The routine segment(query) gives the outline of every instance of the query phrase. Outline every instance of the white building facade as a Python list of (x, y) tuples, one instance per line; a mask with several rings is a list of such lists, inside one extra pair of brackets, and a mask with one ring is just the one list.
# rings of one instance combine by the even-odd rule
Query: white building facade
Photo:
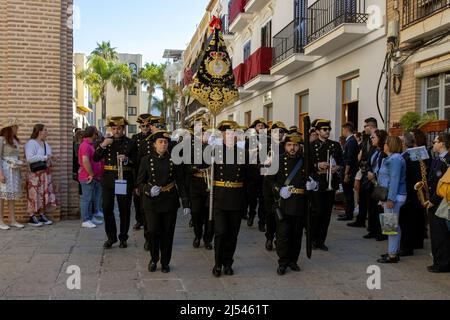
[(264, 117), (268, 121), (282, 120), (287, 126), (296, 125), (302, 128), (303, 117), (308, 114), (312, 119), (323, 118), (332, 120), (334, 138), (339, 137), (342, 124), (348, 121), (353, 121), (358, 130), (362, 130), (364, 120), (369, 117), (378, 118), (382, 128), (381, 114), (384, 118), (385, 79), (380, 76), (383, 68), (386, 48), (385, 1), (373, 0), (221, 0), (212, 13), (221, 16), (224, 27), (224, 33), (240, 93), (240, 100), (227, 108), (219, 115), (218, 120), (232, 119), (241, 124), (249, 125), (255, 118)]

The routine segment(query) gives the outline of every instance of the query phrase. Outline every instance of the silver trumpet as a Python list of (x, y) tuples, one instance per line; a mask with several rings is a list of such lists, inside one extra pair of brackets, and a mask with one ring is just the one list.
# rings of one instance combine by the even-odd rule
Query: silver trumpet
[(327, 191), (333, 191), (332, 185), (332, 181), (333, 175), (332, 170), (333, 156), (330, 155), (330, 151), (328, 149), (327, 153), (327, 157), (328, 169), (327, 176), (328, 186)]

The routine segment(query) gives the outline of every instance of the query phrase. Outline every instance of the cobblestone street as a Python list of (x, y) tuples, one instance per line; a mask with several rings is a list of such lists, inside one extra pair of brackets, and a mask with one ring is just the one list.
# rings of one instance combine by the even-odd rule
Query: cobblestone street
[[(53, 226), (34, 229), (30, 227), (19, 231), (0, 232), (0, 299), (109, 299), (151, 299), (177, 300), (218, 299), (269, 300), (290, 299), (450, 299), (450, 277), (446, 274), (431, 274), (426, 271), (426, 266), (431, 264), (428, 241), (426, 250), (418, 250), (416, 256), (405, 258), (398, 264), (381, 265), (382, 290), (367, 290), (366, 283), (368, 276), (365, 271), (385, 250), (386, 243), (363, 239), (366, 230), (350, 228), (333, 218), (328, 244), (331, 252), (313, 251), (313, 261), (306, 260), (303, 249), (300, 264), (302, 269), (300, 273), (289, 272), (281, 277), (276, 274), (277, 258), (275, 252), (267, 252), (264, 248), (264, 235), (255, 228), (248, 228), (244, 220), (242, 225), (234, 267), (236, 276), (223, 276), (217, 280), (211, 273), (213, 262), (213, 251), (192, 248), (193, 232), (188, 227), (188, 217), (179, 215), (171, 266), (172, 272), (168, 274), (147, 272), (149, 256), (143, 249), (143, 231), (131, 232), (128, 249), (119, 249), (116, 244), (111, 250), (103, 250), (102, 245), (105, 237), (103, 227), (92, 230), (81, 229), (78, 221), (64, 221)], [(81, 267), (81, 290), (68, 290), (66, 284), (69, 275), (65, 272), (70, 264)]]

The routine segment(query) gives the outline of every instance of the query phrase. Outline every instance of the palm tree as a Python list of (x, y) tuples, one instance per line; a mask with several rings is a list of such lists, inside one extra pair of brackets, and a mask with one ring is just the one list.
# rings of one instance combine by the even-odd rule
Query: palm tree
[(107, 60), (117, 61), (118, 59), (118, 52), (115, 50), (118, 48), (112, 48), (111, 45), (110, 41), (105, 42), (105, 41), (100, 42), (102, 43), (97, 43), (97, 46), (92, 53), (90, 57), (95, 56), (100, 56)]
[(116, 71), (112, 77), (111, 82), (113, 86), (118, 92), (123, 91), (124, 95), (124, 104), (125, 118), (127, 118), (128, 112), (128, 94), (130, 90), (133, 90), (137, 81), (137, 76), (133, 72), (129, 65), (126, 63), (121, 63), (116, 66)]
[(171, 107), (172, 128), (175, 129), (176, 125), (176, 105), (178, 102), (179, 93), (179, 89), (177, 85), (172, 85), (174, 86), (168, 87), (164, 86), (163, 93), (166, 100), (165, 110), (164, 110), (166, 115), (167, 113), (167, 108)]
[(149, 106), (148, 104), (148, 113), (151, 113), (153, 98), (156, 88), (164, 83), (164, 65), (157, 65), (153, 63), (146, 63), (139, 73), (139, 77), (141, 80), (142, 84), (147, 87)]
[[(163, 114), (164, 108), (163, 101), (160, 99), (156, 97), (153, 97), (152, 109), (151, 111), (156, 111), (161, 115)], [(154, 114), (152, 112), (150, 113)]]
[(112, 77), (116, 73), (117, 67), (116, 63), (112, 61), (106, 61), (103, 57), (96, 55), (92, 55), (88, 63), (88, 68), (78, 73), (77, 76), (80, 79), (87, 85), (91, 92), (94, 101), (92, 102), (97, 103), (101, 98), (102, 106), (102, 119), (106, 121), (107, 91), (107, 86)]

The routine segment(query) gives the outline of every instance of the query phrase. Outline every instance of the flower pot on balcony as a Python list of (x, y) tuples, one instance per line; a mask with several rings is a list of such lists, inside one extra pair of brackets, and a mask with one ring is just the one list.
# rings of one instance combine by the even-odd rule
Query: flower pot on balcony
[(389, 129), (389, 135), (394, 136), (398, 136), (396, 137), (402, 136), (404, 132), (403, 128), (394, 127)]
[(428, 123), (421, 127), (420, 128), (421, 131), (425, 133), (436, 132), (440, 132), (447, 131), (448, 125), (448, 120), (437, 120)]

